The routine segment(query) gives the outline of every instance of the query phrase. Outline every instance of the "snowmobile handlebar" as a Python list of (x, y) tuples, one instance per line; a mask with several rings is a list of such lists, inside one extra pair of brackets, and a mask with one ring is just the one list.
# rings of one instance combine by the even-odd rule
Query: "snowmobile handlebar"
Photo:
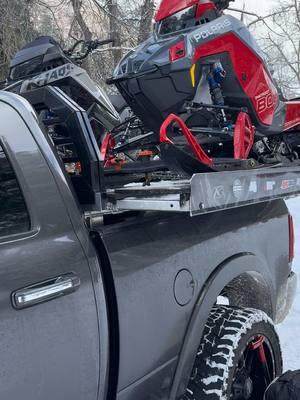
[[(108, 44), (114, 44), (114, 39), (110, 38), (102, 40), (90, 40), (92, 41), (79, 40), (69, 49), (65, 51), (65, 54), (70, 57), (73, 61), (78, 62), (76, 61), (81, 61), (87, 57), (91, 52), (95, 50), (99, 47)], [(84, 52), (75, 52), (75, 50), (81, 45), (82, 45), (86, 48)]]

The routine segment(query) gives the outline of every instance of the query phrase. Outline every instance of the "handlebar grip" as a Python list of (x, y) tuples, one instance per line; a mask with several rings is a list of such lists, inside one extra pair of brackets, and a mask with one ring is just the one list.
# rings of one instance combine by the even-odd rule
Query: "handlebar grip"
[(111, 38), (107, 38), (109, 39), (101, 40), (102, 41), (96, 40), (95, 43), (97, 46), (98, 47), (102, 45), (108, 44), (112, 43), (113, 44), (115, 43), (115, 39)]

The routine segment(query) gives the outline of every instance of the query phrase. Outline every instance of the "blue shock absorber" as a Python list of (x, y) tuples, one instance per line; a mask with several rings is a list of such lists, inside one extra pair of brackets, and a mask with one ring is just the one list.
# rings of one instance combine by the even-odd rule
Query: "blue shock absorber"
[[(210, 92), (213, 104), (219, 106), (224, 106), (225, 104), (224, 97), (222, 91), (222, 83), (224, 80), (226, 76), (226, 72), (223, 67), (221, 63), (222, 62), (217, 62), (212, 65), (212, 67), (210, 72), (208, 75), (208, 83), (210, 88)], [(227, 120), (226, 115), (224, 109), (221, 109), (221, 113), (224, 123), (227, 124)]]
[(220, 106), (224, 106), (225, 102), (224, 101), (224, 97), (222, 92), (221, 85), (224, 80), (226, 76), (226, 72), (220, 62), (218, 62), (213, 64), (210, 72), (208, 75), (208, 81), (213, 104), (216, 105)]

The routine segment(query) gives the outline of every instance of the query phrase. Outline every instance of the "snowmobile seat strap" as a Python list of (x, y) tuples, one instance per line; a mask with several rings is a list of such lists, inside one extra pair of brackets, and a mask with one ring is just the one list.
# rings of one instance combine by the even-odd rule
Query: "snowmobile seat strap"
[(201, 146), (197, 141), (183, 120), (178, 116), (174, 114), (170, 114), (165, 120), (162, 125), (160, 129), (160, 142), (175, 145), (168, 137), (168, 129), (171, 124), (176, 123), (181, 129), (182, 133), (186, 138), (194, 154), (199, 161), (203, 164), (210, 167), (214, 164), (213, 160), (207, 155)]

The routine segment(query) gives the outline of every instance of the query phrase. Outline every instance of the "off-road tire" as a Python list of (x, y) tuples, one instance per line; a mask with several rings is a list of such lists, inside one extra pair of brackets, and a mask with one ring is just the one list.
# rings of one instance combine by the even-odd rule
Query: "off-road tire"
[[(185, 394), (181, 400), (226, 400), (231, 398), (232, 389), (241, 356), (248, 345), (256, 337), (260, 335), (265, 337), (271, 350), (274, 363), (273, 379), (282, 373), (282, 359), (279, 339), (274, 327), (272, 320), (262, 311), (249, 308), (242, 309), (228, 306), (217, 306), (212, 311), (206, 325), (189, 384)], [(262, 398), (255, 398), (255, 400), (262, 400)]]

